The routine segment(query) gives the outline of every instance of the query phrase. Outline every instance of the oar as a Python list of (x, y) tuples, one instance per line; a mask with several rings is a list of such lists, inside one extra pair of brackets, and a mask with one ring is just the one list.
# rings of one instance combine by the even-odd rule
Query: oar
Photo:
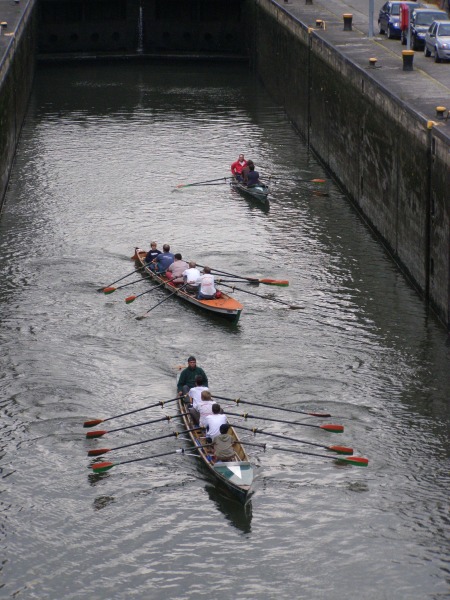
[(140, 423), (111, 430), (101, 430), (91, 431), (86, 433), (86, 438), (97, 438), (109, 433), (126, 430), (131, 428), (138, 427), (159, 422), (167, 420), (168, 421), (174, 418), (179, 418), (183, 416), (187, 416), (187, 413), (182, 413), (178, 415), (168, 416), (168, 415), (161, 418)]
[(306, 308), (302, 306), (293, 305), (281, 300), (272, 298), (270, 296), (258, 294), (254, 292), (251, 292), (242, 288), (239, 288), (233, 285), (229, 285), (225, 283), (220, 279), (216, 281), (223, 286), (246, 293), (252, 295), (265, 299), (285, 305), (294, 310), (301, 309)]
[(236, 429), (240, 429), (254, 433), (254, 434), (259, 433), (272, 437), (275, 437), (280, 439), (287, 440), (323, 448), (340, 454), (353, 454), (353, 449), (350, 447), (348, 447), (337, 445), (328, 446), (313, 442), (290, 437), (278, 434), (271, 433), (261, 429), (255, 428), (250, 428), (242, 426), (236, 425), (232, 425)]
[(303, 451), (292, 449), (273, 446), (267, 446), (271, 449), (281, 451), (307, 455), (312, 456), (333, 460), (339, 463), (344, 464), (349, 464), (355, 466), (364, 466), (364, 467), (368, 465), (368, 459), (366, 458), (354, 456), (344, 457), (335, 457), (324, 455)]
[(221, 178), (220, 178), (198, 182), (196, 182), (188, 184), (178, 184), (173, 190), (188, 187), (205, 184), (212, 183), (212, 182), (225, 181), (232, 178), (233, 177), (223, 177)]
[(130, 447), (133, 446), (152, 442), (158, 440), (164, 439), (170, 437), (177, 437), (182, 434), (194, 431), (200, 429), (200, 427), (194, 427), (196, 428), (184, 430), (183, 432), (172, 432), (168, 434), (149, 439), (120, 446), (119, 447), (94, 449), (88, 451), (88, 456), (96, 456), (107, 453), (112, 451)]
[(232, 413), (227, 411), (226, 415), (230, 415), (244, 418), (246, 420), (250, 418), (269, 421), (287, 424), (297, 426), (303, 426), (316, 428), (320, 428), (330, 432), (341, 433), (345, 430), (343, 425), (332, 424), (318, 425), (306, 423), (300, 423), (293, 421), (289, 421), (271, 418), (264, 417), (260, 417), (255, 415), (251, 415), (247, 413), (240, 414), (236, 413)]
[(160, 401), (154, 404), (150, 405), (123, 413), (104, 419), (97, 419), (89, 420), (84, 422), (83, 427), (88, 428), (97, 425), (101, 423), (132, 414), (145, 410), (159, 406), (164, 407), (164, 404), (178, 400), (178, 397), (165, 401)]
[(134, 300), (141, 296), (145, 294), (150, 293), (159, 288), (163, 286), (168, 282), (165, 281), (155, 286), (150, 289), (143, 292), (137, 295), (131, 295), (126, 298), (125, 301), (128, 304), (132, 303)]
[(270, 179), (272, 179), (282, 181), (292, 181), (300, 183), (326, 183), (327, 180), (322, 178), (318, 178), (308, 179), (301, 178), (287, 177), (282, 176), (278, 177), (279, 176), (270, 175)]
[[(229, 276), (238, 278), (238, 279), (256, 283), (262, 283), (268, 285), (273, 285), (285, 287), (289, 285), (289, 280), (279, 280), (267, 278), (263, 279), (253, 278), (239, 275), (231, 273), (216, 269), (211, 267), (211, 271), (215, 273)], [(204, 269), (204, 265), (197, 264), (197, 266)]]
[(111, 283), (107, 286), (103, 287), (97, 289), (98, 292), (102, 292), (106, 289), (114, 285), (114, 284), (119, 282), (128, 277), (134, 273), (142, 269), (147, 265), (142, 265), (142, 266), (135, 269), (131, 272), (117, 280)]
[(125, 287), (141, 282), (146, 281), (145, 279), (141, 277), (140, 279), (136, 280), (134, 280), (126, 284), (116, 287), (110, 286), (103, 289), (104, 294), (110, 294)]
[(89, 466), (95, 473), (101, 473), (106, 471), (110, 469), (115, 466), (136, 462), (144, 460), (148, 460), (165, 456), (176, 454), (185, 454), (185, 449), (181, 448), (174, 451), (167, 452), (156, 455), (127, 460), (114, 463), (110, 462), (103, 462), (94, 464)]
[(325, 413), (307, 412), (298, 410), (290, 409), (278, 406), (272, 406), (264, 404), (261, 404), (249, 401), (244, 401), (239, 398), (233, 399), (215, 395), (212, 397), (222, 400), (234, 402), (237, 404), (241, 403), (246, 404), (263, 407), (271, 409), (275, 409), (283, 411), (288, 412), (303, 414), (310, 416), (319, 417), (324, 417), (328, 418), (332, 416), (330, 413)]
[(184, 284), (184, 285), (179, 288), (178, 288), (172, 293), (158, 303), (152, 307), (142, 315), (135, 318), (138, 320), (141, 320), (145, 318), (146, 318), (147, 314), (154, 309), (167, 300), (171, 297), (176, 294), (181, 290), (185, 288), (187, 284)]

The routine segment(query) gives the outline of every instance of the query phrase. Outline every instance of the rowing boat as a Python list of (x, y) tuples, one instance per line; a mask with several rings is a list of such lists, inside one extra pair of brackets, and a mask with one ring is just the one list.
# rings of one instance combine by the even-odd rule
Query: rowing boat
[(224, 486), (241, 502), (245, 504), (248, 500), (251, 494), (251, 489), (254, 472), (245, 450), (238, 437), (234, 429), (230, 426), (228, 434), (232, 436), (236, 442), (234, 445), (235, 455), (235, 460), (227, 462), (218, 461), (214, 463), (212, 457), (208, 448), (204, 448), (205, 444), (205, 433), (203, 429), (195, 429), (196, 424), (187, 410), (182, 397), (178, 400), (179, 409), (182, 416), (184, 426), (189, 433), (190, 438), (196, 448), (196, 452), (211, 475), (215, 479)]
[(254, 199), (263, 204), (267, 207), (269, 206), (268, 193), (269, 195), (269, 188), (266, 184), (262, 183), (256, 185), (248, 186), (243, 183), (233, 179), (230, 183), (231, 188), (237, 190), (247, 197), (249, 196)]
[(144, 267), (145, 275), (159, 284), (163, 285), (163, 287), (180, 298), (208, 312), (208, 313), (217, 315), (230, 321), (234, 324), (238, 322), (243, 309), (243, 305), (229, 295), (223, 292), (220, 293), (220, 297), (209, 300), (201, 300), (196, 298), (194, 294), (190, 293), (184, 289), (179, 288), (164, 276), (153, 272), (150, 268), (145, 265), (146, 251), (135, 247), (135, 253), (133, 257), (140, 267)]

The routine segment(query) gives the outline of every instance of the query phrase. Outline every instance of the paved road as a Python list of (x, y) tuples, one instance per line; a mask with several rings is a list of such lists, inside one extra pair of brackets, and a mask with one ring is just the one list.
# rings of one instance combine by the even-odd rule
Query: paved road
[[(375, 0), (374, 23), (374, 37), (369, 39), (369, 0), (313, 0), (313, 5), (306, 5), (304, 0), (291, 0), (287, 2), (278, 0), (279, 5), (308, 26), (315, 27), (316, 18), (325, 20), (325, 30), (316, 30), (316, 34), (327, 40), (354, 62), (369, 69), (369, 57), (378, 58), (377, 68), (372, 70), (372, 74), (392, 93), (404, 101), (427, 119), (436, 119), (436, 106), (445, 106), (450, 110), (450, 62), (437, 63), (431, 58), (425, 58), (423, 51), (414, 54), (414, 72), (403, 71), (402, 52), (405, 48), (399, 40), (388, 40), (385, 36), (378, 33), (378, 12), (385, 0)], [(351, 13), (353, 17), (353, 31), (343, 32), (343, 13)], [(450, 136), (450, 120), (438, 124)], [(428, 5), (435, 8), (435, 4)]]

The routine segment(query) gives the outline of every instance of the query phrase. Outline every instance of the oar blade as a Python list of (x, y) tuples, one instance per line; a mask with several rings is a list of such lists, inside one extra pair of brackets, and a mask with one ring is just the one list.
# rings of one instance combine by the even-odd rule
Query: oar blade
[(128, 304), (132, 303), (136, 298), (136, 295), (132, 295), (130, 296), (125, 299), (125, 303)]
[(100, 463), (97, 463), (89, 467), (96, 473), (100, 473), (105, 472), (115, 466), (115, 463), (109, 462), (104, 462)]
[(351, 455), (353, 454), (353, 448), (349, 447), (334, 445), (326, 447), (329, 450), (338, 453), (338, 454)]
[(101, 437), (109, 432), (105, 430), (97, 430), (95, 431), (91, 431), (86, 433), (86, 438), (91, 439)]
[(97, 456), (110, 452), (110, 449), (106, 448), (101, 448), (97, 449), (93, 449), (88, 451), (88, 456)]
[(337, 433), (341, 433), (345, 430), (343, 425), (331, 424), (326, 424), (324, 425), (320, 425), (319, 427), (329, 432)]
[(308, 415), (311, 416), (322, 418), (330, 418), (332, 415), (329, 413), (325, 413), (309, 412)]
[(316, 178), (314, 179), (309, 180), (314, 183), (326, 183), (326, 179)]
[(103, 419), (93, 419), (95, 420), (90, 420), (86, 421), (83, 423), (83, 427), (86, 428), (92, 427), (99, 424), (103, 422)]
[(111, 294), (115, 292), (117, 288), (113, 287), (105, 287), (107, 288), (103, 288), (103, 290), (102, 290), (105, 295), (107, 295)]
[(289, 281), (287, 280), (279, 280), (271, 279), (265, 278), (267, 279), (259, 279), (259, 283), (262, 283), (266, 285), (272, 285), (276, 286), (285, 287), (289, 286)]
[(349, 457), (341, 457), (336, 459), (339, 463), (343, 463), (348, 464), (355, 466), (367, 467), (368, 465), (368, 459), (363, 457), (351, 456)]

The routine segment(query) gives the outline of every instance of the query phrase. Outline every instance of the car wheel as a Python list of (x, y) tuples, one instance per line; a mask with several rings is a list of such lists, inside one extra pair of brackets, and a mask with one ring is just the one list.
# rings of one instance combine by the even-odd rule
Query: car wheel
[(417, 51), (419, 49), (416, 37), (414, 36), (412, 36), (411, 39), (411, 46), (413, 50)]
[(425, 44), (424, 51), (425, 58), (426, 57), (430, 57), (431, 55), (431, 53)]
[(434, 59), (436, 63), (440, 63), (441, 62), (441, 58), (439, 57), (437, 48), (435, 46), (435, 50)]
[(401, 43), (402, 45), (406, 45), (407, 44), (407, 40), (405, 35), (404, 35), (402, 31), (401, 36)]
[(392, 33), (391, 29), (389, 25), (387, 25), (386, 31), (386, 35), (388, 39), (392, 39)]

